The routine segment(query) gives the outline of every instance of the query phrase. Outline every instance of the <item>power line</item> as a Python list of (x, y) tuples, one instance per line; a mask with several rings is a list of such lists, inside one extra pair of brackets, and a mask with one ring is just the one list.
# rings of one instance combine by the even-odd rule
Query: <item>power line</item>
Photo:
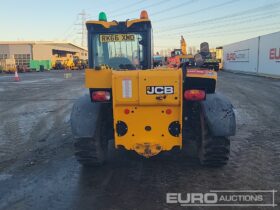
[(76, 22), (77, 22), (78, 18), (78, 16), (76, 16), (76, 20), (67, 27), (66, 30), (62, 33), (60, 37), (63, 37), (63, 41), (64, 40), (68, 39), (66, 38), (69, 37), (69, 32), (72, 32), (73, 28), (74, 27)]
[(109, 11), (110, 15), (111, 14), (117, 13), (118, 14), (120, 10), (126, 10), (132, 7), (134, 7), (138, 5), (143, 3), (144, 2), (149, 1), (147, 0), (142, 0), (135, 2), (131, 4), (125, 5), (125, 7), (123, 7)]
[(161, 10), (159, 11), (151, 14), (154, 16), (167, 12), (172, 10), (177, 9), (180, 7), (188, 5), (187, 6), (191, 5), (190, 4), (196, 3), (201, 0), (191, 0), (187, 1), (183, 3), (178, 4), (172, 7), (167, 8), (163, 10)]
[(70, 26), (68, 30), (67, 28), (67, 34), (66, 32), (63, 36), (63, 40), (66, 41), (72, 34), (73, 36), (73, 30), (75, 30), (74, 26), (75, 28), (75, 24), (74, 22), (72, 26), (71, 24), (71, 28)]
[[(222, 37), (226, 37), (235, 35), (253, 33), (263, 31), (279, 30), (280, 26), (280, 24), (277, 20), (277, 22), (272, 22), (271, 25), (267, 26), (267, 25), (258, 26), (257, 30), (255, 27), (247, 27), (241, 28), (237, 30), (236, 29), (230, 30), (226, 30), (212, 33), (196, 34), (188, 36), (188, 38), (202, 38), (207, 37), (205, 38), (213, 37), (220, 38), (222, 35)], [(174, 40), (174, 38), (171, 39)]]
[[(265, 26), (263, 29), (262, 27), (257, 29), (251, 30), (234, 31), (227, 31), (223, 33), (219, 33), (224, 37), (234, 36), (242, 34), (254, 33), (264, 31), (269, 32), (267, 31), (278, 30), (279, 32), (279, 26)], [(208, 37), (206, 38), (213, 37), (217, 37), (217, 34), (204, 34), (204, 37), (203, 35), (197, 36), (194, 37), (199, 38)], [(255, 37), (260, 36), (260, 34), (256, 35), (255, 36)]]
[(83, 11), (77, 14), (76, 16), (76, 20), (64, 31), (63, 36), (62, 35), (64, 41), (71, 40), (75, 43), (78, 38), (80, 41), (79, 45), (83, 47), (86, 47), (87, 43), (87, 37), (86, 24), (85, 26), (86, 21), (88, 18), (88, 16), (84, 10)]
[[(224, 37), (236, 36), (236, 34), (241, 35), (259, 32), (267, 32), (271, 33), (279, 31), (279, 26), (267, 26), (263, 28), (260, 28), (252, 30), (244, 30), (240, 32), (241, 31), (227, 31), (226, 33), (220, 34)], [(217, 37), (217, 35), (215, 34), (204, 34), (204, 37), (203, 35), (199, 36), (195, 36), (195, 38), (208, 38)], [(173, 47), (167, 46), (158, 45), (153, 46), (156, 48), (165, 49), (169, 49)], [(253, 38), (263, 35), (264, 34), (258, 34), (251, 38)], [(218, 45), (222, 45), (224, 44), (220, 44)], [(279, 22), (278, 23), (279, 25)]]
[(77, 34), (77, 28), (75, 28), (75, 23), (74, 26), (73, 26), (71, 31), (69, 31), (67, 35), (63, 37), (65, 38), (62, 40), (66, 41), (70, 39), (70, 37), (72, 37)]
[(194, 14), (198, 14), (199, 12), (206, 11), (213, 9), (217, 9), (217, 8), (225, 6), (231, 4), (235, 3), (241, 0), (230, 0), (230, 1), (220, 4), (218, 4), (204, 8), (191, 12), (186, 13), (179, 15), (174, 16), (165, 18), (157, 21), (153, 21), (153, 22), (158, 23), (165, 23), (161, 21), (164, 20), (169, 20), (167, 21), (183, 17), (186, 17)]
[[(150, 9), (157, 6), (161, 4), (167, 3), (168, 2), (172, 0), (161, 0), (161, 1), (154, 3), (150, 5), (145, 6), (147, 7), (143, 7), (140, 9), (136, 9), (125, 13), (126, 15), (129, 14), (139, 11), (143, 10), (146, 9), (144, 10)], [(116, 17), (118, 17), (124, 14), (117, 14)]]
[(204, 24), (210, 23), (216, 21), (223, 20), (242, 15), (245, 15), (258, 12), (259, 11), (267, 10), (275, 8), (280, 6), (280, 2), (278, 3), (270, 4), (252, 9), (249, 9), (241, 12), (233, 13), (232, 14), (219, 17), (205, 20), (199, 21), (193, 23), (183, 24), (178, 25), (171, 28), (169, 27), (163, 30), (160, 30), (161, 33), (167, 31), (179, 29), (195, 26), (200, 26)]
[[(244, 16), (243, 18), (240, 18), (240, 17), (224, 24), (211, 26), (209, 27), (205, 27), (201, 29), (194, 30), (188, 31), (182, 31), (178, 32), (178, 31), (172, 33), (166, 34), (160, 34), (160, 37), (167, 37), (180, 33), (189, 34), (193, 34), (194, 32), (198, 32), (200, 31), (204, 33), (207, 31), (207, 33), (212, 30), (216, 30), (220, 28), (224, 28), (223, 29), (230, 27), (232, 28), (233, 26), (242, 24), (246, 24), (250, 22), (254, 22), (258, 20), (263, 20), (276, 17), (280, 14), (279, 11), (274, 11), (278, 13), (274, 13), (264, 16), (263, 14), (259, 15), (257, 15), (246, 17), (251, 19), (246, 19), (246, 23), (244, 20)], [(252, 19), (253, 17), (255, 19)], [(259, 18), (256, 18), (257, 17)], [(241, 21), (238, 21), (239, 20)]]

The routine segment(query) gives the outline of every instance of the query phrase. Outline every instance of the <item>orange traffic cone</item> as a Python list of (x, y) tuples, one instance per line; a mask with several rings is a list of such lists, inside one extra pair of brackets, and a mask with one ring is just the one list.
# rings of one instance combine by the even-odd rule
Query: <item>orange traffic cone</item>
[(16, 81), (16, 82), (20, 81), (20, 78), (17, 71), (15, 71), (15, 74), (14, 81)]

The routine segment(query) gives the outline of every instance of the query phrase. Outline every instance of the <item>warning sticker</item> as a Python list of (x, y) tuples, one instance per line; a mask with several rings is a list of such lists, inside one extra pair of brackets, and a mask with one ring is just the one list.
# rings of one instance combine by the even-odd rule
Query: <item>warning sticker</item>
[(122, 81), (122, 92), (123, 98), (132, 98), (132, 81), (128, 79), (126, 79)]

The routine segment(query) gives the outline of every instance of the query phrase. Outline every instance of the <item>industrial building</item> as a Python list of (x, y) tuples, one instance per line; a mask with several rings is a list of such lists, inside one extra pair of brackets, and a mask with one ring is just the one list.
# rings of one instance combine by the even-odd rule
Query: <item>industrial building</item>
[(23, 66), (30, 67), (30, 60), (52, 60), (56, 57), (65, 57), (69, 55), (77, 56), (81, 59), (86, 60), (88, 55), (87, 50), (72, 43), (64, 42), (57, 42), (35, 41), (9, 41), (5, 42), (0, 42), (0, 59), (15, 59), (15, 64), (18, 66)]

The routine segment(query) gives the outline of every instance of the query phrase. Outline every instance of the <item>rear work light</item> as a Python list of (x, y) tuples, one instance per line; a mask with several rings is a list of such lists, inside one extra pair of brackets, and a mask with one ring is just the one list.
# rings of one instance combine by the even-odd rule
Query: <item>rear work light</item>
[(106, 101), (110, 101), (111, 97), (111, 96), (109, 91), (93, 91), (92, 94), (92, 100), (95, 101), (99, 102)]
[(200, 101), (205, 100), (206, 96), (206, 95), (205, 91), (201, 90), (186, 90), (184, 94), (184, 96), (185, 100), (190, 101)]

